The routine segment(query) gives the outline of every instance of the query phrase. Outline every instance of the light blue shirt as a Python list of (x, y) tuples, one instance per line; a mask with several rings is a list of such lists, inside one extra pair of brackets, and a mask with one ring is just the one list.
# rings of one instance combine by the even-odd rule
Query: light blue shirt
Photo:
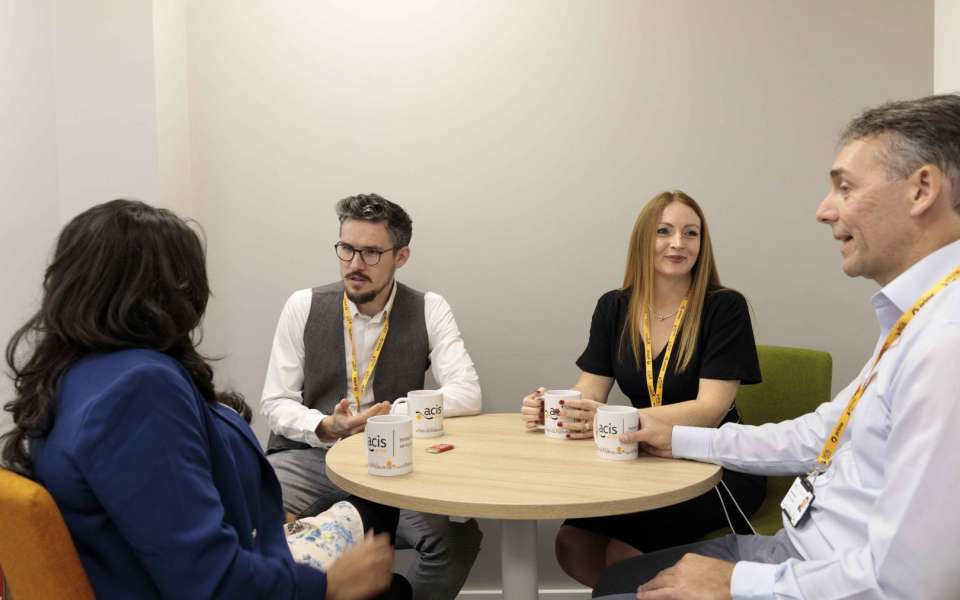
[[(886, 598), (960, 599), (960, 281), (954, 282), (927, 303), (877, 365), (876, 376), (856, 408), (828, 470), (814, 480), (816, 498), (809, 517), (798, 528), (783, 522), (790, 540), (802, 558), (775, 564), (741, 561), (735, 565), (731, 587), (733, 599), (787, 598), (791, 599)], [(871, 298), (881, 329), (876, 349), (856, 380), (814, 412), (790, 421), (759, 426), (728, 424), (718, 429), (674, 427), (673, 455), (711, 462), (744, 472), (777, 475), (805, 473), (812, 469), (826, 437), (869, 368), (893, 324), (921, 295), (960, 264), (960, 240), (926, 256)]]

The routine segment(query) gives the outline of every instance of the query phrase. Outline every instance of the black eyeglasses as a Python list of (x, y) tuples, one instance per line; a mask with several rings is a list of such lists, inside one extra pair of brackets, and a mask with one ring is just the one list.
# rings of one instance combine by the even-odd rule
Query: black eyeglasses
[(369, 266), (374, 266), (379, 263), (383, 254), (396, 248), (389, 248), (382, 250), (372, 248), (358, 249), (342, 242), (337, 242), (334, 247), (336, 254), (340, 260), (347, 262), (351, 262), (356, 254), (359, 253), (363, 262)]

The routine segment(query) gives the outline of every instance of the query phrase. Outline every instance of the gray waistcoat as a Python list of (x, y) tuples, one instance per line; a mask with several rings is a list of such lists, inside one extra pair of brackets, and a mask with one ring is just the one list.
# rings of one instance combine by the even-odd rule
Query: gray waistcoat
[[(341, 281), (313, 289), (310, 312), (304, 328), (304, 364), (303, 405), (330, 415), (341, 398), (353, 399), (347, 378), (342, 305), (343, 285)], [(424, 313), (424, 297), (422, 293), (397, 282), (397, 291), (389, 318), (389, 331), (373, 375), (372, 385), (375, 401), (392, 400), (406, 395), (408, 391), (423, 388), (425, 371), (429, 368), (429, 345)], [(268, 453), (291, 448), (307, 448), (308, 446), (271, 432), (268, 443)]]

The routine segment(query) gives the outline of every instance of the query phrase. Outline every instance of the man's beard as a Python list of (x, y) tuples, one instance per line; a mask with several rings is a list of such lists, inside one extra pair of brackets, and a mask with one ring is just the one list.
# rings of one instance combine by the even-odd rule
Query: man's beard
[(372, 302), (380, 293), (393, 284), (393, 279), (391, 278), (386, 284), (379, 289), (357, 294), (350, 292), (348, 288), (345, 287), (346, 293), (349, 300), (358, 306)]

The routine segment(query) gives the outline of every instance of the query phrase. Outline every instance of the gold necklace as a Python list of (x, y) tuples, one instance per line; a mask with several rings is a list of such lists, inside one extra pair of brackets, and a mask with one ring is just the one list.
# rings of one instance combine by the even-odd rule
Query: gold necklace
[(656, 311), (655, 312), (655, 318), (660, 322), (661, 322), (669, 318), (674, 316), (677, 312), (676, 308), (674, 311), (668, 314), (661, 314), (660, 312)]

